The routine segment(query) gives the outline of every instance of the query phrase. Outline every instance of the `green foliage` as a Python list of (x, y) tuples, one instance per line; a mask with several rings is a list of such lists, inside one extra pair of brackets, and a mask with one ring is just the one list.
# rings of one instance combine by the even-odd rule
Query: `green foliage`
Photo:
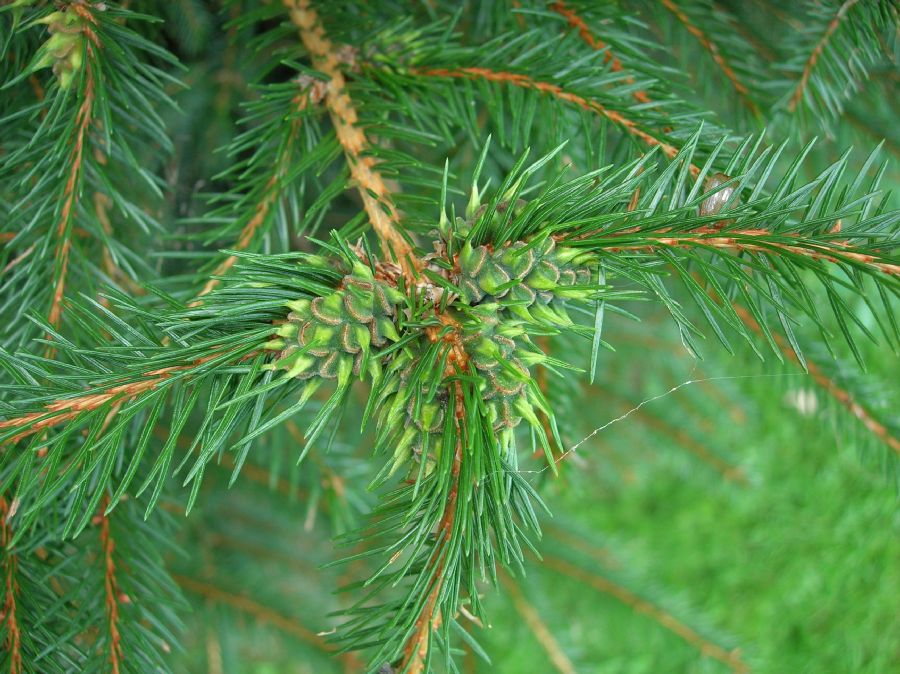
[[(513, 621), (492, 611), (498, 586), (560, 671), (611, 671), (683, 671), (703, 652), (703, 669), (747, 671), (735, 644), (772, 638), (758, 617), (721, 610), (744, 589), (720, 568), (713, 605), (697, 599), (697, 579), (745, 525), (760, 535), (791, 536), (791, 526), (744, 521), (770, 499), (802, 497), (809, 467), (794, 453), (798, 476), (777, 465), (770, 432), (752, 453), (742, 450), (784, 411), (759, 381), (784, 381), (786, 363), (855, 421), (862, 461), (827, 473), (849, 483), (856, 469), (882, 493), (900, 452), (890, 399), (898, 329), (900, 212), (891, 191), (893, 139), (867, 153), (845, 150), (842, 143), (893, 117), (890, 83), (896, 76), (897, 5), (864, 0), (791, 7), (769, 50), (758, 47), (775, 11), (757, 3), (459, 3), (152, 2), (135, 12), (110, 1), (34, 2), (0, 5), (0, 222), (0, 387), (0, 482), (5, 662), (9, 671), (284, 671), (290, 661), (376, 672), (461, 671), (461, 652), (496, 659)], [(550, 630), (526, 606), (541, 585), (553, 593), (599, 591), (649, 618), (620, 639), (630, 645), (648, 630), (650, 647), (614, 662), (614, 646), (567, 632), (563, 656), (552, 639), (568, 609), (548, 607)], [(667, 544), (657, 555), (629, 542), (651, 570), (592, 570), (585, 556), (597, 529)], [(822, 669), (882, 667), (888, 649), (859, 656), (821, 655)], [(753, 431), (742, 436), (723, 419), (723, 396), (754, 410)], [(731, 635), (723, 635), (649, 579), (679, 585)], [(734, 507), (708, 557), (690, 531), (715, 529), (718, 511)], [(654, 449), (592, 457), (607, 435), (638, 428), (615, 446)], [(689, 524), (660, 531), (669, 489)], [(723, 395), (724, 383), (751, 354), (766, 362)], [(891, 518), (874, 496), (859, 506), (885, 527)], [(766, 589), (752, 579), (747, 601), (767, 611)], [(534, 668), (515, 653), (496, 665), (507, 672)], [(570, 513), (567, 526), (542, 531), (551, 510)], [(837, 508), (855, 508), (849, 493), (824, 490)], [(750, 653), (772, 671), (771, 641)], [(183, 592), (212, 623), (186, 617)], [(259, 623), (246, 640), (234, 612)], [(319, 585), (308, 582), (312, 565), (328, 564)], [(897, 547), (873, 542), (871, 555), (891, 555)], [(678, 562), (669, 574), (657, 568), (669, 552)], [(688, 398), (703, 383), (719, 397)], [(851, 358), (876, 374), (848, 374)], [(881, 463), (882, 477), (868, 477), (868, 463)], [(661, 659), (677, 636), (683, 650)], [(697, 374), (702, 355), (716, 374)], [(275, 641), (263, 623), (291, 636)], [(834, 561), (852, 574), (869, 567)], [(476, 629), (496, 621), (498, 637)], [(835, 139), (803, 140), (824, 130)], [(330, 536), (346, 553), (326, 550)]]

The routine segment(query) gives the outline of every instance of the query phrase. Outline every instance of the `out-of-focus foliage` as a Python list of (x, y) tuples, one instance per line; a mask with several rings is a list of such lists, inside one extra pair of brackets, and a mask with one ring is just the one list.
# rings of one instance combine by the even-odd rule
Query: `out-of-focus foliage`
[(896, 1), (727, 2), (347, 1), (149, 0), (145, 2), (0, 0), (0, 555), (0, 667), (9, 672), (523, 672), (890, 672), (900, 656), (895, 599), (900, 593), (896, 498), (900, 446), (898, 332), (897, 91), (900, 13)]

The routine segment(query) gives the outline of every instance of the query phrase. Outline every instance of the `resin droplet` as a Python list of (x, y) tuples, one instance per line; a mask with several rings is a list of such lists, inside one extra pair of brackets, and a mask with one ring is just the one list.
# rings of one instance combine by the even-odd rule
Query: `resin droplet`
[[(736, 184), (731, 184), (706, 198), (701, 204), (699, 208), (699, 216), (705, 216), (715, 215), (719, 213), (732, 196), (737, 186)], [(708, 178), (705, 183), (705, 190), (708, 191), (715, 189), (724, 183), (730, 181), (731, 177), (723, 173), (716, 173)]]

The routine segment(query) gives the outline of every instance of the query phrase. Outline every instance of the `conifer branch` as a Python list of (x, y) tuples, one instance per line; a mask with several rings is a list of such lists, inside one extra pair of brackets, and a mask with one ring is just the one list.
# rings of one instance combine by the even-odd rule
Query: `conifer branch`
[(23, 665), (21, 649), (21, 631), (18, 620), (17, 611), (17, 595), (19, 591), (18, 584), (16, 579), (17, 561), (16, 555), (9, 550), (8, 546), (12, 538), (12, 534), (9, 522), (10, 506), (4, 497), (0, 495), (0, 555), (2, 555), (3, 581), (3, 591), (2, 614), (0, 614), (0, 625), (5, 625), (6, 634), (3, 643), (3, 647), (9, 655), (10, 668), (8, 674), (23, 674)]
[[(749, 252), (771, 253), (781, 251), (815, 260), (837, 263), (851, 263), (868, 267), (873, 271), (893, 276), (900, 274), (900, 264), (884, 261), (876, 255), (862, 252), (843, 242), (832, 242), (830, 246), (820, 241), (813, 241), (792, 233), (776, 234), (766, 229), (729, 229), (725, 230), (715, 227), (702, 227), (678, 236), (662, 237), (650, 236), (642, 238), (642, 243), (623, 246), (612, 246), (605, 249), (611, 252), (650, 250), (657, 246), (676, 247), (704, 247)], [(798, 240), (798, 244), (790, 244), (779, 241), (781, 237)]]
[(564, 559), (547, 554), (543, 559), (543, 564), (616, 599), (638, 613), (644, 614), (698, 650), (701, 654), (715, 659), (730, 667), (735, 674), (749, 674), (749, 667), (742, 660), (737, 650), (728, 651), (722, 647), (704, 638), (693, 629), (663, 609), (637, 595), (630, 590), (605, 577), (585, 571)]
[(554, 668), (561, 674), (576, 674), (575, 667), (533, 605), (530, 604), (516, 582), (509, 577), (507, 573), (503, 572), (499, 575), (501, 583), (508, 593), (516, 609), (528, 625), (538, 642), (544, 650)]
[[(604, 58), (604, 63), (608, 63), (614, 72), (621, 72), (623, 68), (621, 61), (611, 50), (609, 46), (601, 39), (594, 35), (583, 18), (573, 9), (569, 7), (562, 1), (558, 1), (549, 6), (551, 10), (559, 14), (566, 19), (568, 25), (576, 30), (583, 41), (596, 51), (605, 51)], [(648, 103), (652, 101), (644, 91), (639, 90), (632, 93), (632, 97), (639, 103)], [(634, 78), (628, 74), (625, 80), (628, 84), (634, 84)]]
[(790, 98), (788, 105), (788, 111), (793, 112), (801, 100), (807, 87), (810, 78), (822, 53), (826, 47), (830, 39), (852, 7), (857, 4), (858, 0), (845, 0), (841, 5), (819, 41), (815, 45), (805, 64), (800, 78)]
[(325, 103), (329, 110), (337, 137), (342, 147), (370, 222), (381, 241), (385, 257), (394, 257), (409, 276), (422, 265), (414, 256), (410, 245), (401, 233), (398, 210), (373, 157), (366, 154), (371, 145), (364, 131), (357, 125), (358, 115), (355, 105), (348, 92), (347, 84), (336, 48), (328, 38), (318, 16), (310, 0), (283, 0), (292, 21), (300, 31), (301, 40), (311, 56), (315, 67), (327, 76)]
[(713, 61), (721, 70), (753, 115), (758, 117), (761, 113), (759, 108), (749, 95), (749, 89), (739, 79), (733, 68), (728, 63), (718, 45), (712, 40), (695, 24), (684, 10), (673, 0), (662, 0), (663, 6), (676, 16), (688, 32), (695, 37), (698, 41), (710, 54)]
[[(411, 74), (426, 77), (484, 80), (538, 91), (575, 105), (580, 108), (600, 115), (651, 147), (659, 147), (665, 156), (672, 159), (679, 153), (678, 148), (658, 138), (621, 113), (607, 108), (595, 101), (578, 95), (550, 82), (536, 80), (524, 74), (478, 67), (467, 67), (463, 68), (410, 68)], [(692, 163), (689, 170), (693, 176), (699, 175), (701, 169)]]

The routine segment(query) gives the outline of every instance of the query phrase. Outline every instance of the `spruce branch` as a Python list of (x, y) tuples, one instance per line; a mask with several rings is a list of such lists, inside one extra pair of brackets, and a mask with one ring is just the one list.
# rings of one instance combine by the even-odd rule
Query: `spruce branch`
[[(279, 146), (272, 173), (262, 189), (262, 193), (253, 208), (253, 215), (242, 228), (237, 239), (230, 248), (236, 251), (246, 250), (252, 243), (258, 230), (266, 221), (276, 204), (291, 166), (290, 158), (297, 142), (302, 118), (301, 114), (310, 106), (320, 103), (325, 94), (320, 82), (316, 81), (304, 81), (304, 90), (294, 96), (291, 101), (294, 110), (285, 141)], [(231, 254), (216, 266), (195, 300), (188, 306), (198, 306), (202, 304), (202, 297), (210, 293), (221, 283), (221, 279), (238, 261), (237, 255)]]
[[(228, 606), (251, 616), (263, 623), (270, 624), (280, 630), (309, 644), (322, 651), (333, 653), (336, 649), (320, 636), (297, 621), (274, 610), (261, 603), (247, 597), (229, 592), (213, 584), (184, 575), (175, 575), (174, 579), (183, 589), (201, 596), (210, 601)], [(359, 671), (361, 663), (353, 653), (341, 653), (338, 657), (344, 662), (348, 671)]]
[[(74, 119), (74, 127), (68, 164), (69, 168), (62, 195), (62, 206), (56, 228), (56, 245), (52, 300), (47, 320), (53, 328), (59, 327), (71, 245), (71, 232), (77, 208), (77, 202), (82, 190), (81, 184), (84, 171), (84, 156), (88, 133), (94, 111), (95, 89), (95, 51), (101, 48), (97, 35), (91, 26), (97, 24), (91, 6), (79, 1), (71, 4), (67, 7), (77, 17), (72, 28), (61, 24), (56, 28), (64, 35), (72, 31), (85, 37), (84, 49), (86, 56), (83, 72), (84, 81), (80, 92), (81, 102)], [(77, 50), (82, 48), (76, 41), (71, 48)], [(61, 17), (61, 21), (72, 23)]]
[(105, 605), (107, 617), (109, 661), (112, 674), (120, 674), (120, 664), (123, 658), (123, 650), (119, 625), (120, 617), (119, 610), (120, 594), (116, 577), (116, 563), (114, 557), (115, 544), (110, 531), (110, 515), (105, 512), (110, 504), (107, 496), (101, 503), (101, 513), (96, 516), (100, 519), (100, 530), (99, 535), (102, 552), (102, 561), (104, 572)]
[(844, 242), (814, 240), (790, 232), (776, 236), (768, 229), (737, 229), (714, 227), (702, 227), (677, 236), (662, 237), (652, 236), (640, 236), (642, 243), (629, 245), (614, 245), (605, 250), (616, 252), (648, 250), (657, 247), (705, 247), (743, 252), (769, 253), (778, 251), (815, 260), (821, 260), (836, 264), (844, 263), (862, 266), (872, 271), (889, 275), (900, 275), (900, 265), (885, 260), (891, 259), (879, 254), (863, 252)]
[(834, 33), (839, 27), (853, 6), (857, 4), (860, 0), (844, 0), (838, 8), (834, 17), (828, 24), (823, 35), (813, 48), (803, 67), (799, 80), (790, 97), (788, 104), (788, 110), (793, 112), (803, 98), (811, 76), (822, 54)]
[[(126, 401), (133, 400), (168, 383), (174, 377), (181, 378), (211, 361), (222, 358), (222, 353), (215, 354), (199, 358), (189, 364), (169, 366), (148, 371), (134, 381), (106, 387), (99, 387), (88, 394), (57, 399), (45, 404), (43, 410), (0, 421), (0, 431), (8, 431), (0, 434), (0, 443), (15, 443), (31, 435), (76, 419), (85, 414)], [(253, 355), (252, 351), (240, 355), (248, 357)]]
[[(862, 423), (864, 427), (872, 433), (882, 442), (900, 456), (900, 438), (896, 437), (884, 424), (878, 421), (868, 409), (848, 390), (840, 385), (832, 378), (825, 374), (821, 367), (807, 357), (801, 358), (784, 337), (777, 333), (772, 335), (778, 347), (787, 358), (808, 372), (818, 386), (825, 391)], [(732, 303), (734, 309), (743, 322), (751, 328), (757, 335), (764, 336), (765, 332), (752, 314), (745, 308), (736, 303)], [(722, 300), (716, 296), (717, 302)]]
[(853, 93), (861, 88), (861, 83), (881, 57), (882, 49), (879, 41), (882, 29), (897, 24), (898, 10), (894, 3), (865, 0), (831, 0), (824, 3), (804, 3), (805, 19), (799, 39), (783, 45), (782, 50), (788, 55), (781, 68), (795, 77), (784, 83), (788, 88), (781, 103), (790, 114), (806, 109), (819, 121), (829, 123), (843, 113), (845, 103)]
[[(403, 648), (403, 659), (400, 666), (401, 670), (410, 674), (421, 674), (427, 667), (429, 652), (431, 648), (432, 634), (440, 625), (442, 618), (441, 608), (439, 601), (444, 589), (444, 579), (456, 573), (457, 569), (447, 568), (448, 560), (452, 558), (449, 548), (453, 536), (457, 516), (460, 472), (463, 455), (462, 445), (464, 432), (459, 428), (449, 476), (450, 485), (442, 515), (437, 525), (435, 534), (437, 541), (427, 562), (426, 573), (431, 577), (427, 585), (431, 588), (419, 615), (415, 620), (413, 631)], [(462, 424), (465, 417), (461, 390), (456, 390), (455, 408), (456, 424)]]

